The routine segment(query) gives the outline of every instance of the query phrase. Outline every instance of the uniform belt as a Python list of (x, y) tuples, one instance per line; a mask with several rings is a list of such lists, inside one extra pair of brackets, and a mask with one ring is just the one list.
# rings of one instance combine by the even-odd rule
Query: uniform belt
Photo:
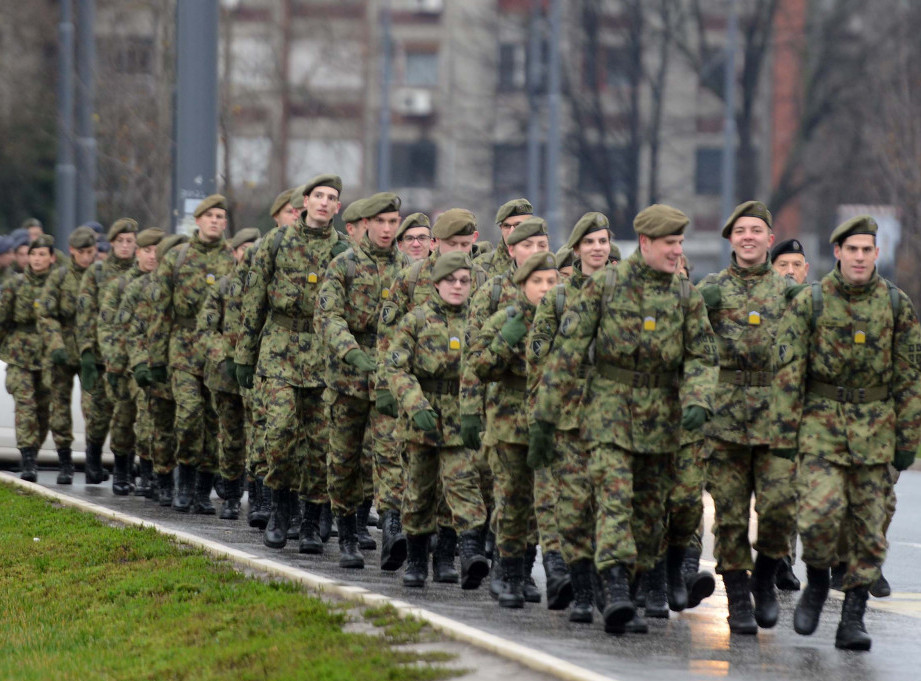
[(497, 382), (504, 388), (518, 392), (527, 392), (527, 378), (523, 376), (519, 376), (514, 374), (504, 374)]
[(36, 331), (36, 322), (30, 322), (28, 323), (17, 323), (16, 329), (22, 331), (32, 332)]
[(181, 328), (186, 329), (190, 329), (194, 330), (196, 327), (196, 321), (195, 317), (189, 316), (177, 316), (174, 320), (174, 325)]
[(586, 379), (593, 366), (594, 365), (588, 364), (583, 364), (585, 363), (579, 365), (577, 372), (577, 377), (580, 379)]
[(279, 312), (273, 311), (271, 314), (272, 321), (283, 328), (291, 332), (302, 333), (306, 332), (313, 333), (313, 317), (295, 317)]
[(436, 394), (455, 395), (459, 395), (459, 380), (455, 379), (445, 379), (421, 378), (418, 379), (421, 389), (425, 392)]
[(361, 346), (369, 348), (375, 348), (377, 341), (377, 334), (372, 332), (364, 332), (360, 333), (354, 333), (353, 336), (356, 342)]
[(654, 388), (677, 387), (678, 377), (677, 372), (665, 372), (657, 373), (632, 371), (611, 365), (603, 364), (597, 367), (597, 371), (603, 377), (616, 382), (638, 388)]
[(814, 395), (844, 403), (860, 404), (865, 403), (886, 400), (890, 394), (889, 386), (879, 385), (857, 388), (829, 384), (811, 379), (807, 382), (807, 391)]
[(753, 371), (725, 369), (721, 368), (719, 372), (719, 383), (750, 387), (762, 387), (771, 386), (774, 378), (774, 373), (770, 371)]

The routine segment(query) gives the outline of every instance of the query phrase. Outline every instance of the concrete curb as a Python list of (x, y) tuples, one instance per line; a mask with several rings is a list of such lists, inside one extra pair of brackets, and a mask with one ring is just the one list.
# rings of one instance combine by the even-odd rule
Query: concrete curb
[(181, 531), (167, 528), (155, 523), (60, 493), (37, 484), (20, 480), (15, 474), (0, 471), (0, 481), (94, 515), (125, 524), (151, 528), (184, 544), (204, 550), (214, 556), (233, 561), (237, 566), (250, 568), (303, 585), (312, 591), (371, 606), (392, 605), (402, 618), (411, 616), (427, 622), (434, 629), (453, 639), (463, 642), (510, 660), (535, 671), (568, 681), (618, 681), (616, 677), (598, 674), (548, 654), (482, 631), (408, 603), (274, 561)]

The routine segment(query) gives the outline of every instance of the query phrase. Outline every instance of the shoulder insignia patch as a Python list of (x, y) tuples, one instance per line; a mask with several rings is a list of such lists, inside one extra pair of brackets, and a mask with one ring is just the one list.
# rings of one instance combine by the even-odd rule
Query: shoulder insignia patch
[(397, 320), (397, 308), (395, 304), (391, 303), (385, 303), (382, 308), (381, 315), (381, 322), (387, 326), (392, 326)]
[(578, 314), (573, 310), (569, 310), (564, 314), (560, 324), (559, 333), (564, 337), (570, 337), (578, 324), (579, 320)]

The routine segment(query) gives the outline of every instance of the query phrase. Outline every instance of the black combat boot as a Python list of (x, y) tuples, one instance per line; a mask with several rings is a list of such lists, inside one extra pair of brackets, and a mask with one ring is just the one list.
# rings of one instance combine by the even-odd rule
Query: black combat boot
[(891, 586), (881, 571), (879, 578), (870, 585), (869, 589), (869, 593), (876, 598), (883, 598), (891, 596)]
[(620, 563), (600, 573), (605, 603), (603, 613), (605, 633), (622, 634), (626, 632), (626, 624), (632, 620), (636, 614), (636, 608), (631, 597), (627, 571), (625, 566)]
[(536, 545), (527, 545), (523, 566), (522, 581), (522, 587), (525, 599), (528, 603), (540, 603), (542, 598), (541, 593), (536, 584), (532, 574), (533, 567), (536, 560), (537, 549)]
[(775, 584), (777, 588), (783, 591), (799, 591), (801, 587), (801, 583), (793, 571), (792, 566), (792, 560), (790, 556), (786, 556), (779, 561), (775, 575)]
[(237, 520), (239, 517), (243, 487), (243, 475), (233, 480), (225, 480), (223, 485), (225, 497), (219, 516), (220, 519), (229, 520)]
[(288, 540), (299, 540), (299, 535), (300, 527), (302, 520), (302, 505), (296, 491), (292, 490), (292, 500), (290, 506), (290, 514), (287, 536)]
[(333, 534), (333, 520), (330, 501), (321, 505), (318, 528), (319, 537), (323, 543), (326, 543)]
[(25, 481), (33, 482), (37, 482), (37, 450), (33, 448), (20, 448), (21, 458), (21, 469), (20, 478)]
[(139, 476), (137, 485), (134, 491), (135, 496), (141, 496), (147, 498), (152, 498), (154, 486), (153, 481), (153, 464), (151, 460), (143, 458), (139, 460)]
[(679, 546), (669, 546), (666, 553), (665, 566), (667, 585), (667, 600), (669, 608), (673, 611), (680, 612), (688, 607), (688, 592), (682, 568), (684, 563), (686, 548)]
[[(364, 568), (364, 559), (359, 549), (357, 534), (357, 519), (355, 513), (345, 516), (336, 516), (336, 522), (339, 534), (339, 541), (340, 555), (339, 566), (343, 568), (360, 569)], [(405, 549), (405, 537), (404, 539), (404, 551)]]
[(756, 558), (754, 569), (751, 576), (751, 589), (755, 604), (754, 611), (754, 616), (758, 625), (763, 628), (771, 628), (776, 625), (779, 614), (779, 609), (774, 582), (777, 566), (779, 559), (769, 557), (760, 552)]
[(445, 583), (456, 583), (460, 580), (455, 565), (455, 554), (457, 547), (457, 532), (451, 527), (439, 527), (436, 546), (432, 556), (432, 573), (434, 582)]
[(751, 591), (748, 572), (744, 570), (732, 570), (722, 574), (728, 601), (728, 622), (731, 633), (747, 635), (753, 635), (757, 633), (758, 626), (753, 615), (751, 597)]
[(319, 555), (323, 553), (323, 543), (319, 534), (319, 522), (322, 505), (308, 502), (302, 502), (301, 523), (299, 530), (299, 540), (298, 549), (299, 553), (314, 555)]
[(635, 577), (630, 584), (630, 595), (635, 607), (635, 612), (633, 617), (625, 623), (624, 627), (625, 633), (647, 634), (649, 631), (648, 623), (641, 613), (639, 607), (636, 607), (636, 596), (639, 591), (639, 586), (640, 580)]
[[(250, 483), (249, 503), (249, 507), (247, 515), (247, 520), (249, 527), (256, 528), (264, 530), (271, 512), (270, 501), (270, 490), (265, 487), (263, 477), (253, 476)], [(269, 497), (269, 507), (266, 511), (266, 498)]]
[(551, 610), (562, 610), (568, 607), (573, 597), (573, 588), (569, 570), (559, 551), (548, 551), (543, 556), (542, 560), (546, 576), (547, 600), (547, 607)]
[(863, 621), (868, 597), (868, 587), (864, 585), (846, 590), (841, 617), (836, 633), (835, 644), (836, 648), (847, 650), (870, 651), (872, 641), (867, 632)]
[(375, 507), (372, 507), (369, 511), (367, 523), (368, 527), (375, 527), (381, 530), (381, 519)]
[(489, 572), (489, 563), (485, 557), (484, 540), (484, 529), (482, 527), (462, 532), (459, 537), (459, 551), (461, 568), (460, 581), (462, 590), (477, 589)]
[(191, 509), (195, 485), (195, 468), (188, 464), (178, 463), (178, 476), (176, 491), (172, 502), (174, 510), (181, 512), (189, 512)]
[(403, 579), (404, 586), (414, 588), (420, 588), (424, 586), (428, 573), (428, 556), (429, 534), (407, 535), (407, 546), (408, 554)]
[(664, 560), (658, 560), (652, 570), (645, 573), (645, 616), (649, 618), (662, 619), (669, 619), (669, 606), (667, 598), (666, 570)]
[(646, 583), (648, 574), (644, 572), (639, 574), (639, 581), (634, 599), (634, 603), (637, 608), (645, 608), (647, 588)]
[(174, 476), (172, 471), (168, 473), (161, 473), (157, 474), (157, 499), (159, 506), (166, 507), (172, 506), (174, 489)]
[(131, 492), (130, 463), (128, 454), (121, 454), (113, 453), (114, 459), (114, 474), (112, 480), (112, 491), (115, 496), (128, 496)]
[(843, 584), (843, 579), (847, 571), (847, 562), (841, 561), (835, 564), (831, 567), (830, 588), (841, 592)]
[(368, 519), (372, 503), (372, 499), (365, 499), (359, 507), (357, 514), (357, 535), (360, 549), (364, 551), (371, 551), (376, 550), (377, 546), (376, 541), (371, 537), (368, 527)]
[(69, 448), (62, 448), (57, 450), (59, 462), (59, 471), (56, 482), (60, 485), (72, 485), (74, 474), (74, 467), (72, 459), (72, 450)]
[(484, 554), (487, 559), (491, 561), (497, 556), (495, 532), (488, 528), (489, 519), (487, 518), (486, 530), (484, 546)]
[(287, 532), (291, 514), (290, 508), (292, 498), (296, 498), (294, 493), (287, 489), (273, 489), (272, 494), (272, 510), (266, 527), (264, 531), (264, 543), (267, 547), (277, 549), (284, 548), (287, 542)]
[(569, 621), (581, 623), (593, 623), (593, 593), (592, 574), (594, 567), (591, 559), (581, 559), (569, 564), (569, 570), (571, 581), (572, 599), (570, 608)]
[[(399, 512), (394, 510), (386, 510), (382, 518), (383, 527), (380, 569), (386, 571), (395, 571), (401, 567), (406, 559), (407, 551), (407, 541), (403, 531)], [(341, 527), (339, 531), (341, 537)]]
[(213, 488), (214, 476), (213, 472), (206, 472), (201, 470), (197, 470), (195, 476), (195, 487), (191, 512), (196, 514), (205, 515), (214, 515), (216, 511), (210, 497)]
[(502, 574), (502, 589), (498, 596), (499, 606), (505, 608), (523, 608), (526, 600), (523, 585), (524, 579), (523, 575), (527, 560), (521, 556), (513, 557), (500, 557), (500, 567)]
[(501, 567), (501, 562), (498, 556), (498, 549), (495, 549), (494, 551), (489, 574), (489, 592), (491, 597), (498, 599), (499, 594), (504, 590), (503, 579), (503, 575)]
[(688, 597), (687, 610), (696, 607), (704, 599), (710, 596), (715, 589), (715, 580), (713, 574), (708, 571), (699, 571), (700, 550), (695, 547), (688, 547), (685, 551), (684, 560), (682, 566), (682, 571), (685, 581)]
[(827, 598), (830, 586), (830, 572), (828, 568), (817, 568), (807, 565), (807, 584), (796, 606), (794, 613), (794, 630), (800, 635), (811, 635), (817, 628), (824, 603)]
[(108, 473), (104, 469), (101, 462), (102, 450), (102, 445), (87, 441), (86, 445), (85, 460), (85, 484), (99, 484), (109, 479)]

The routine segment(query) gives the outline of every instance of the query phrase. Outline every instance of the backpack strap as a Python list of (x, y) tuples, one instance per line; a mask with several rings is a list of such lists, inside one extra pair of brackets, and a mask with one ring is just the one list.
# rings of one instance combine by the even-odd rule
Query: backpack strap
[(690, 288), (691, 288), (689, 279), (683, 277), (679, 277), (680, 295), (680, 299), (683, 311), (686, 315), (690, 297)]
[(416, 321), (417, 330), (425, 324), (425, 316), (421, 306), (416, 305), (413, 309), (413, 313), (415, 317)]
[(490, 315), (494, 314), (497, 311), (501, 296), (502, 286), (501, 278), (494, 278), (492, 289), (490, 295)]
[(102, 281), (102, 274), (103, 262), (95, 262), (94, 265), (94, 278), (97, 288), (101, 285)]
[(565, 309), (566, 295), (565, 286), (561, 284), (556, 287), (556, 294), (554, 304), (555, 317), (558, 324)]
[(356, 275), (357, 265), (354, 252), (352, 251), (347, 259), (345, 279), (345, 287), (347, 291), (350, 289)]
[(822, 313), (824, 305), (824, 297), (822, 291), (822, 286), (821, 282), (812, 282), (811, 287), (812, 292), (813, 308), (811, 322), (811, 331), (814, 332), (817, 326), (817, 322)]
[(413, 299), (414, 291), (422, 269), (426, 261), (423, 259), (417, 261), (412, 264), (407, 280), (407, 294), (408, 292), (407, 300), (411, 301)]
[(190, 242), (186, 242), (179, 247), (178, 254), (173, 268), (172, 277), (172, 282), (174, 289), (177, 282), (180, 269), (186, 258), (190, 247)]
[(613, 298), (617, 277), (617, 273), (615, 267), (608, 267), (605, 271), (605, 277), (602, 292), (602, 306), (606, 308)]

